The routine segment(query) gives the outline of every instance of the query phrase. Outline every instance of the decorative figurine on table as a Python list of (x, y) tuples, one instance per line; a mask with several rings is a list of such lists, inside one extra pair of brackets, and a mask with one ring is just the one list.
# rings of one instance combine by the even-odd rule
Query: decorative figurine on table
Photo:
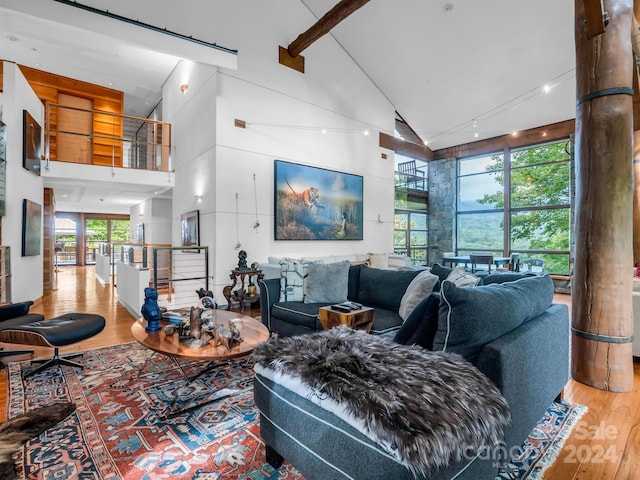
[(196, 291), (199, 298), (198, 306), (203, 309), (217, 309), (217, 304), (215, 301), (214, 296), (211, 290), (205, 291), (203, 287)]
[(230, 328), (225, 326), (221, 324), (217, 324), (213, 330), (213, 342), (214, 348), (221, 344), (225, 347), (228, 352), (230, 352), (232, 348), (234, 342), (238, 343), (243, 341), (242, 340), (239, 329), (234, 325), (231, 325)]
[(158, 296), (156, 289), (148, 287), (144, 289), (144, 302), (141, 311), (143, 317), (147, 322), (146, 330), (151, 332), (161, 330), (160, 321), (162, 317), (162, 311), (157, 302)]
[(247, 264), (247, 252), (244, 250), (240, 250), (238, 254), (238, 260), (239, 258), (237, 270), (246, 270), (248, 269)]

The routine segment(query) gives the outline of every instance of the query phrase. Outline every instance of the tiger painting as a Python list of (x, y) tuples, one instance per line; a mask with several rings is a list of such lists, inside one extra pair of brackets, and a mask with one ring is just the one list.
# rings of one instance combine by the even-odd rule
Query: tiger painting
[(291, 191), (290, 197), (291, 197), (293, 201), (304, 204), (309, 209), (315, 206), (317, 208), (324, 208), (324, 206), (319, 203), (319, 191), (317, 187), (311, 187), (306, 189), (300, 193), (295, 192), (289, 183), (285, 180)]

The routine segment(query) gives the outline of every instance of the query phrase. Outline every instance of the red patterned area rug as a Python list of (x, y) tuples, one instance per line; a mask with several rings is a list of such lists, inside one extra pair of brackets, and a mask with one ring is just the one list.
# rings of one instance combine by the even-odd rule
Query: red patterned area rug
[[(288, 463), (276, 471), (264, 461), (264, 444), (259, 435), (259, 417), (253, 403), (253, 366), (246, 358), (228, 362), (201, 377), (188, 386), (181, 368), (188, 377), (200, 372), (208, 363), (173, 359), (153, 353), (134, 342), (85, 352), (83, 359), (84, 371), (68, 367), (51, 368), (22, 381), (21, 372), (30, 370), (29, 363), (13, 364), (9, 367), (9, 418), (43, 405), (63, 401), (75, 402), (76, 411), (63, 422), (30, 442), (16, 456), (19, 479), (109, 479), (144, 480), (177, 479), (209, 480), (226, 479), (302, 479), (301, 475)], [(167, 418), (161, 416), (177, 394), (179, 399), (197, 397), (197, 405), (206, 404)]]
[[(83, 357), (84, 371), (68, 367), (50, 368), (23, 381), (21, 374), (31, 369), (28, 362), (9, 365), (9, 418), (14, 417), (37, 407), (63, 401), (74, 402), (77, 410), (64, 421), (26, 444), (15, 456), (19, 478), (29, 479), (136, 480), (184, 479), (199, 480), (264, 480), (269, 479), (304, 480), (297, 470), (287, 463), (276, 471), (264, 460), (264, 444), (259, 434), (259, 417), (253, 402), (253, 365), (247, 358), (231, 361), (211, 370), (189, 385), (185, 378), (203, 370), (207, 363), (173, 359), (153, 353), (134, 342), (126, 344), (87, 351)], [(521, 455), (504, 468), (498, 479), (537, 479), (555, 459), (564, 440), (583, 411), (584, 407), (554, 403), (525, 444)], [(177, 395), (179, 407), (187, 410), (175, 415), (163, 416)], [(196, 398), (193, 404), (185, 403), (187, 398)]]

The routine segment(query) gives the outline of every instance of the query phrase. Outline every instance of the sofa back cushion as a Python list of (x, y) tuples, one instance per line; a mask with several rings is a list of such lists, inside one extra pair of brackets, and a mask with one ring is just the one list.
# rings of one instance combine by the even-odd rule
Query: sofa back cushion
[(459, 287), (448, 281), (443, 282), (441, 288), (441, 300), (439, 310), (438, 327), (434, 340), (433, 349), (459, 353), (473, 363), (485, 345), (498, 338), (544, 312), (552, 304), (554, 289), (552, 278), (547, 274), (543, 276), (528, 277), (512, 282), (473, 287)]
[(373, 268), (363, 265), (360, 268), (360, 273), (358, 289), (358, 302), (368, 306), (382, 308), (395, 311), (399, 310), (401, 300), (408, 286), (415, 277), (421, 271), (415, 270), (393, 270)]

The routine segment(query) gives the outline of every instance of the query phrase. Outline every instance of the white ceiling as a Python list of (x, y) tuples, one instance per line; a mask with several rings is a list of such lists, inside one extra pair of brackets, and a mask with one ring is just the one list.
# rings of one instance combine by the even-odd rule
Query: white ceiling
[[(421, 138), (434, 150), (574, 118), (575, 102), (574, 1), (567, 0), (372, 0), (332, 29), (330, 34), (334, 37)], [(127, 29), (139, 29), (139, 34), (151, 38), (155, 34), (139, 27), (123, 26), (121, 32), (111, 27), (109, 36), (99, 32), (105, 18), (52, 0), (0, 0), (0, 58), (58, 74), (121, 90), (125, 93), (125, 113), (145, 118), (160, 99), (161, 87), (179, 59), (168, 47), (158, 53), (123, 40)], [(187, 3), (172, 0), (80, 0), (83, 4), (229, 48), (234, 50), (240, 36), (251, 36), (251, 8), (253, 2), (271, 2), (273, 11), (286, 17), (287, 8), (301, 4), (319, 18), (339, 0), (192, 0)], [(309, 24), (291, 26), (295, 33), (288, 41), (309, 28)], [(553, 88), (547, 93), (542, 89), (546, 85)], [(310, 53), (302, 52), (310, 63)]]

